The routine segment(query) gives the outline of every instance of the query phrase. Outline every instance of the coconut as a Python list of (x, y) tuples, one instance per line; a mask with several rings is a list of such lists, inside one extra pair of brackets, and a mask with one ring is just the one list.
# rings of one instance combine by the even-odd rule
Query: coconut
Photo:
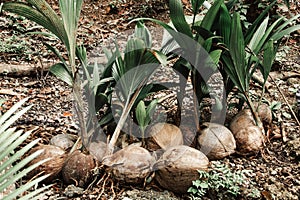
[(183, 136), (184, 144), (185, 145), (196, 148), (197, 146), (197, 135), (196, 128), (194, 128), (191, 124), (190, 126), (185, 124), (184, 124), (180, 126), (180, 130), (181, 130)]
[(264, 139), (262, 131), (257, 125), (256, 127), (251, 111), (248, 109), (244, 109), (237, 114), (232, 121), (230, 125), (230, 129), (232, 132), (236, 140), (237, 148), (238, 152), (242, 153), (243, 154), (251, 154), (259, 152), (262, 148)]
[(106, 143), (105, 143), (101, 141), (94, 141), (92, 142), (91, 142), (87, 148), (91, 154), (92, 155), (100, 162), (101, 162), (103, 158), (106, 154), (107, 147)]
[(214, 123), (204, 123), (199, 133), (200, 133), (197, 139), (198, 141), (200, 151), (204, 153), (209, 159), (209, 160), (213, 160), (222, 159), (227, 156), (230, 155), (235, 152), (236, 144), (236, 142), (233, 135), (229, 129), (222, 125)]
[[(257, 111), (258, 111), (258, 115), (260, 118), (265, 128), (267, 128), (271, 125), (272, 121), (272, 112), (269, 106), (265, 104), (260, 104)], [(257, 108), (257, 105), (256, 106)]]
[(158, 161), (155, 163), (154, 168), (156, 171), (155, 179), (162, 187), (168, 190), (172, 191), (176, 193), (187, 193), (188, 188), (192, 186), (192, 181), (197, 180), (199, 176), (198, 170), (207, 170), (209, 162), (208, 158), (200, 151), (191, 147), (183, 145), (171, 147), (165, 151)]
[(149, 151), (155, 151), (161, 149), (165, 150), (170, 147), (180, 145), (184, 144), (183, 143), (183, 137), (180, 129), (176, 126), (172, 124), (164, 123), (158, 123), (151, 127), (151, 128), (149, 132), (150, 137), (146, 140), (146, 146)]
[(67, 150), (71, 148), (74, 144), (75, 136), (68, 134), (60, 134), (53, 136), (50, 141), (50, 144), (56, 146), (57, 146), (65, 150)]
[(29, 179), (39, 174), (41, 175), (50, 174), (50, 176), (45, 179), (44, 182), (48, 183), (52, 181), (58, 177), (59, 176), (66, 158), (66, 154), (64, 150), (59, 147), (51, 145), (41, 145), (34, 148), (30, 151), (29, 150), (29, 155), (39, 150), (43, 150), (41, 154), (30, 162), (28, 166), (32, 165), (46, 159), (50, 159), (49, 160), (40, 165), (36, 168), (29, 172), (27, 176)]
[(145, 182), (145, 178), (149, 176), (152, 170), (152, 166), (155, 160), (151, 155), (149, 151), (139, 146), (132, 144), (118, 151), (111, 155), (105, 157), (102, 162), (107, 168), (107, 170), (111, 172), (115, 180), (119, 181), (120, 183), (131, 184), (141, 184)]
[(82, 187), (86, 187), (92, 181), (93, 175), (93, 169), (97, 166), (93, 156), (88, 154), (85, 154), (79, 151), (80, 150), (76, 150), (70, 154), (66, 160), (62, 170), (63, 179), (66, 184), (74, 184), (75, 186)]
[(237, 150), (242, 154), (246, 154), (244, 155), (250, 154), (257, 153), (262, 149), (263, 145), (264, 138), (261, 129), (257, 126), (250, 126), (243, 129), (242, 129), (236, 133), (235, 132), (235, 137), (237, 144)]

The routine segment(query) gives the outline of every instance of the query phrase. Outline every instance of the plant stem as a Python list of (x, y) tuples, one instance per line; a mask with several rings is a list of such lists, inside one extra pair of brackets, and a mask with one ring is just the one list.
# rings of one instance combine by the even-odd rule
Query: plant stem
[(263, 125), (259, 116), (258, 115), (258, 114), (250, 98), (247, 93), (244, 93), (244, 95), (246, 99), (248, 105), (250, 109), (253, 116), (254, 120), (256, 124), (262, 131), (264, 134), (264, 130)]

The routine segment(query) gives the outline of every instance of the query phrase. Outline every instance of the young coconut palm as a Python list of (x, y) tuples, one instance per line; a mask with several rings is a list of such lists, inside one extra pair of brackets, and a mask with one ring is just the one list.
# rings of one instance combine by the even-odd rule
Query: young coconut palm
[[(101, 77), (100, 78), (98, 69), (94, 71), (92, 80), (88, 73), (87, 68), (86, 52), (84, 48), (78, 47), (76, 43), (77, 29), (81, 8), (83, 0), (70, 0), (66, 1), (62, 0), (59, 1), (61, 16), (57, 15), (45, 0), (26, 0), (27, 3), (21, 2), (4, 2), (2, 9), (8, 11), (21, 15), (37, 23), (47, 29), (55, 36), (61, 40), (65, 45), (68, 51), (69, 58), (69, 62), (66, 62), (58, 51), (54, 48), (48, 45), (46, 46), (55, 53), (60, 58), (61, 62), (52, 66), (50, 71), (73, 87), (75, 109), (80, 125), (80, 129), (83, 142), (85, 146), (89, 145), (91, 135), (95, 132), (95, 129), (89, 129), (91, 120), (86, 120), (84, 114), (85, 108), (83, 102), (83, 97), (81, 89), (83, 85), (78, 72), (80, 70), (75, 63), (76, 53), (82, 65), (85, 77), (88, 81), (87, 87), (88, 95), (92, 95), (91, 98), (98, 98), (99, 101), (108, 102), (108, 97), (103, 93), (103, 82), (109, 82), (104, 87), (109, 87), (114, 84), (119, 83), (119, 88), (125, 100), (124, 109), (121, 117), (118, 123), (117, 128), (109, 144), (111, 150), (115, 144), (119, 134), (129, 113), (132, 108), (141, 98), (149, 90), (151, 86), (145, 89), (145, 84), (149, 77), (160, 63), (165, 63), (164, 55), (159, 52), (150, 49), (151, 39), (147, 30), (142, 25), (138, 24), (139, 28), (136, 30), (135, 37), (128, 41), (123, 59), (118, 50), (114, 53)], [(88, 106), (94, 106), (99, 107), (98, 102), (94, 101)], [(107, 121), (111, 120), (111, 116), (107, 116)], [(91, 108), (92, 112), (96, 108)], [(100, 90), (100, 95), (97, 94)]]
[[(223, 42), (229, 50), (222, 54), (221, 60), (223, 65), (222, 66), (230, 79), (237, 88), (242, 99), (246, 101), (253, 115), (256, 124), (262, 129), (262, 123), (258, 116), (250, 97), (249, 88), (250, 81), (256, 69), (259, 68), (263, 76), (265, 85), (270, 72), (272, 64), (275, 58), (276, 52), (282, 38), (299, 29), (300, 29), (300, 25), (295, 25), (288, 27), (289, 24), (293, 24), (299, 17), (300, 15), (296, 15), (290, 19), (286, 19), (281, 17), (270, 25), (269, 24), (269, 16), (266, 17), (268, 11), (277, 1), (273, 1), (261, 14), (245, 33), (243, 33), (239, 14), (234, 12), (232, 18), (226, 6), (222, 5), (220, 8), (220, 23), (222, 26), (216, 31), (223, 36)], [(262, 54), (262, 58), (258, 56)]]
[(15, 13), (25, 17), (33, 21), (47, 29), (51, 33), (46, 33), (46, 35), (53, 36), (57, 38), (63, 42), (68, 52), (69, 60), (68, 62), (65, 61), (59, 52), (55, 48), (48, 45), (47, 46), (51, 50), (60, 58), (61, 62), (54, 65), (50, 68), (51, 72), (73, 87), (74, 100), (76, 113), (79, 119), (81, 134), (82, 132), (83, 137), (87, 136), (86, 126), (84, 120), (83, 114), (84, 108), (82, 104), (81, 82), (79, 78), (78, 69), (75, 62), (76, 56), (76, 48), (77, 46), (76, 41), (78, 24), (83, 0), (59, 0), (59, 6), (61, 13), (61, 17), (57, 14), (55, 12), (45, 0), (26, 0), (26, 2), (5, 2), (2, 7), (3, 10)]

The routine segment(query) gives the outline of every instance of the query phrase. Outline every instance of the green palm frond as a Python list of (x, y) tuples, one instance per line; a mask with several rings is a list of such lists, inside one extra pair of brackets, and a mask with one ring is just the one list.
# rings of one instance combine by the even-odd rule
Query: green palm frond
[[(18, 188), (12, 187), (17, 181), (26, 176), (26, 174), (41, 164), (47, 161), (47, 160), (40, 161), (34, 165), (28, 167), (27, 164), (42, 153), (42, 151), (36, 152), (24, 158), (23, 159), (24, 154), (28, 152), (31, 148), (39, 142), (39, 139), (34, 140), (17, 151), (16, 150), (19, 146), (21, 144), (28, 138), (32, 131), (28, 131), (24, 133), (20, 130), (16, 131), (16, 128), (9, 128), (18, 118), (31, 108), (31, 105), (19, 110), (21, 106), (29, 98), (26, 98), (17, 103), (6, 112), (2, 115), (0, 115), (0, 183), (0, 196), (3, 200), (20, 199), (37, 199), (48, 188), (52, 185), (45, 186), (38, 189), (32, 192), (29, 190), (34, 186), (49, 176), (50, 175), (46, 175), (32, 180), (23, 185), (20, 185)], [(10, 192), (9, 188), (13, 188)]]

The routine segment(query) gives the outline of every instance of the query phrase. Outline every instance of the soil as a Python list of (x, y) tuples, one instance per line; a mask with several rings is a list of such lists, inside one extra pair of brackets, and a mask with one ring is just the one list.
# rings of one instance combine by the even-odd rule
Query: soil
[[(71, 88), (48, 72), (48, 68), (57, 61), (54, 55), (49, 52), (43, 44), (43, 41), (55, 46), (59, 49), (63, 49), (62, 45), (55, 40), (35, 35), (25, 34), (31, 31), (41, 31), (42, 29), (31, 22), (25, 19), (9, 13), (1, 13), (0, 18), (0, 74), (0, 99), (7, 99), (0, 111), (4, 112), (22, 98), (30, 97), (26, 105), (35, 105), (15, 124), (18, 128), (28, 130), (37, 128), (30, 137), (27, 142), (37, 138), (41, 138), (40, 144), (48, 144), (51, 138), (59, 133), (76, 135), (78, 127), (73, 117)], [(284, 39), (277, 55), (276, 61), (270, 74), (269, 82), (264, 101), (274, 105), (272, 132), (263, 152), (253, 156), (233, 155), (220, 161), (228, 165), (232, 170), (252, 170), (248, 177), (252, 181), (253, 187), (259, 191), (261, 199), (300, 199), (300, 127), (293, 114), (297, 112), (295, 97), (295, 92), (300, 86), (300, 41), (299, 32), (295, 32), (289, 37)], [(128, 34), (134, 27), (130, 20), (140, 17), (151, 17), (168, 22), (168, 9), (166, 1), (160, 0), (123, 1), (87, 0), (84, 4), (80, 21), (79, 40), (87, 49), (91, 62), (105, 62), (102, 46), (109, 47), (116, 37), (121, 47), (125, 44)], [(56, 180), (44, 199), (138, 199), (185, 199), (186, 195), (176, 195), (159, 187), (155, 182), (143, 188), (136, 186), (121, 186), (109, 178), (106, 184), (100, 181), (101, 177), (96, 174), (94, 183), (86, 189), (64, 184), (61, 179)], [(163, 35), (162, 29), (151, 23), (147, 23), (153, 35), (154, 45), (159, 46)], [(284, 6), (278, 7), (278, 12), (285, 15), (300, 13), (299, 5), (295, 3), (291, 6), (290, 13)], [(259, 98), (261, 91), (261, 86), (253, 81), (251, 85), (251, 93)], [(58, 10), (57, 1), (47, 0), (54, 9)], [(30, 70), (20, 73), (20, 66), (31, 66)], [(187, 12), (189, 10), (188, 1), (184, 1)], [(239, 199), (250, 199), (250, 197), (240, 196)]]

